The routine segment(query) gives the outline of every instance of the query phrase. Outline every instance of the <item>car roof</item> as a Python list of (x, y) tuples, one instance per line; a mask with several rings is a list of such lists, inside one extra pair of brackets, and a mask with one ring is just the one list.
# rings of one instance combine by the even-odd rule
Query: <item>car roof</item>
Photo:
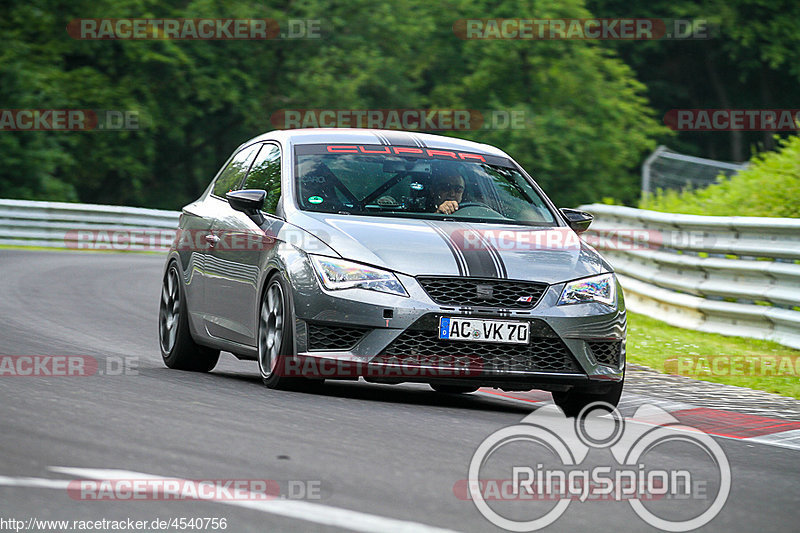
[(332, 143), (330, 144), (347, 143), (373, 145), (420, 146), (429, 148), (458, 150), (510, 158), (505, 152), (493, 146), (462, 139), (424, 133), (393, 130), (363, 129), (354, 128), (308, 128), (304, 129), (274, 130), (251, 139), (241, 146), (260, 141), (274, 140), (290, 147), (294, 145)]

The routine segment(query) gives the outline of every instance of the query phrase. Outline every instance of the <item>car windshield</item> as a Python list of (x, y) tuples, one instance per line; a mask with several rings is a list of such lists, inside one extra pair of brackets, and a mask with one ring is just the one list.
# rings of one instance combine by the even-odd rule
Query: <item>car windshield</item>
[(553, 214), (534, 187), (506, 158), (482, 154), (408, 147), (349, 145), (302, 145), (295, 148), (297, 201), (300, 208), (307, 211), (363, 215), (440, 219), (550, 226), (556, 224)]

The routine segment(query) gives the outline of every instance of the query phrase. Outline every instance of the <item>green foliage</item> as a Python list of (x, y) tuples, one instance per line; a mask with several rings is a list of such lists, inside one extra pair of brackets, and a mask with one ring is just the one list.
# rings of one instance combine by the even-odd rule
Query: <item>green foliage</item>
[[(780, 357), (794, 358), (800, 356), (800, 351), (795, 350), (770, 341), (749, 338), (728, 336), (684, 329), (672, 326), (648, 316), (628, 311), (628, 333), (626, 355), (628, 363), (642, 365), (662, 372), (671, 370), (665, 361), (686, 357), (723, 357), (727, 356)], [(770, 392), (800, 399), (800, 381), (796, 375), (716, 375), (712, 372), (703, 372), (696, 376), (690, 376), (701, 380), (732, 385)]]
[[(270, 115), (284, 109), (329, 109), (446, 108), (525, 112), (525, 127), (458, 132), (454, 135), (500, 146), (531, 172), (559, 205), (575, 205), (608, 196), (632, 203), (638, 195), (638, 164), (667, 130), (656, 121), (645, 97), (645, 88), (615, 52), (590, 41), (503, 41), (458, 39), (451, 29), (458, 18), (517, 17), (590, 17), (581, 0), (506, 0), (490, 3), (479, 0), (446, 0), (440, 4), (419, 0), (391, 2), (314, 0), (267, 4), (253, 0), (192, 0), (177, 3), (164, 0), (34, 0), (14, 3), (0, 19), (0, 99), (5, 109), (107, 109), (139, 111), (143, 128), (126, 132), (1, 132), (0, 145), (5, 163), (0, 169), (0, 197), (62, 200), (177, 208), (199, 195), (236, 145), (271, 128)], [(207, 17), (323, 20), (322, 39), (254, 41), (91, 41), (70, 39), (64, 28), (71, 19), (96, 17)]]
[[(576, 205), (605, 196), (614, 196), (625, 202), (634, 202), (638, 195), (639, 181), (637, 167), (643, 155), (654, 148), (654, 138), (668, 131), (655, 120), (644, 96), (645, 86), (635, 80), (633, 72), (613, 52), (590, 41), (477, 41), (467, 41), (461, 53), (470, 72), (454, 77), (447, 92), (453, 96), (444, 103), (474, 108), (521, 110), (529, 123), (526, 129), (489, 129), (476, 132), (472, 139), (500, 146), (532, 173), (548, 194), (560, 205)], [(579, 0), (557, 2), (546, 0), (531, 2), (510, 0), (499, 4), (495, 11), (496, 16), (510, 13), (523, 18), (590, 18), (590, 14)], [(484, 16), (477, 12), (468, 14), (475, 17)]]
[(640, 207), (658, 211), (706, 215), (731, 216), (800, 217), (800, 136), (794, 136), (779, 141), (781, 146), (778, 151), (756, 154), (752, 159), (749, 167), (730, 178), (720, 176), (717, 183), (702, 189), (691, 191), (661, 191), (641, 203)]
[[(601, 45), (614, 49), (637, 74), (637, 79), (647, 85), (650, 102), (660, 118), (672, 109), (793, 109), (797, 107), (797, 96), (800, 86), (800, 33), (796, 29), (796, 23), (800, 18), (800, 3), (795, 0), (587, 0), (588, 9), (597, 17), (639, 17), (693, 20), (710, 30), (706, 39), (633, 41), (617, 40), (602, 41)], [(706, 132), (702, 131), (685, 131), (667, 142), (660, 141), (679, 152), (726, 161), (741, 161), (747, 159), (753, 146), (763, 149), (774, 148), (773, 132), (753, 131)]]

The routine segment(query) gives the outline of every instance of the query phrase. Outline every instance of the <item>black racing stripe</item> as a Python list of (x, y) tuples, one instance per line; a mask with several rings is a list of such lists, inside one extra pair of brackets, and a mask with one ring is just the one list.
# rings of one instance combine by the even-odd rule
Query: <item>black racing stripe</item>
[(484, 244), (475, 245), (476, 241), (481, 244), (482, 238), (465, 224), (457, 222), (437, 222), (436, 225), (447, 234), (449, 239), (453, 242), (466, 261), (468, 275), (476, 277), (495, 278), (501, 277), (501, 272), (491, 253)]
[(463, 256), (454, 243), (444, 231), (431, 221), (426, 223), (444, 240), (451, 252), (455, 261), (458, 270), (459, 276), (470, 276), (467, 265)]
[(375, 130), (372, 130), (371, 133), (373, 133), (378, 139), (380, 144), (382, 145), (386, 145), (390, 144), (386, 138), (379, 132)]
[(413, 142), (416, 146), (420, 146), (413, 137), (413, 135), (408, 134), (394, 133), (396, 132), (384, 133), (382, 132), (383, 137), (386, 139), (389, 144), (396, 146), (409, 146)]
[(493, 256), (497, 269), (498, 269), (499, 277), (504, 278), (508, 278), (507, 270), (501, 255), (499, 251), (484, 234), (478, 231), (473, 229), (484, 244), (489, 252)]

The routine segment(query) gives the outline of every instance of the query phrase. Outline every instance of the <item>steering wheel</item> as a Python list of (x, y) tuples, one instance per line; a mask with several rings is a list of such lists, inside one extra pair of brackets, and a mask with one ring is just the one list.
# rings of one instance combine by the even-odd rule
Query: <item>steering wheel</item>
[(478, 207), (485, 208), (495, 212), (497, 211), (491, 207), (487, 204), (482, 202), (472, 202), (464, 202), (459, 204), (458, 210), (465, 209), (463, 208)]
[(479, 218), (500, 219), (506, 219), (503, 215), (485, 203), (481, 202), (465, 202), (460, 204), (455, 213), (457, 213), (462, 216)]

